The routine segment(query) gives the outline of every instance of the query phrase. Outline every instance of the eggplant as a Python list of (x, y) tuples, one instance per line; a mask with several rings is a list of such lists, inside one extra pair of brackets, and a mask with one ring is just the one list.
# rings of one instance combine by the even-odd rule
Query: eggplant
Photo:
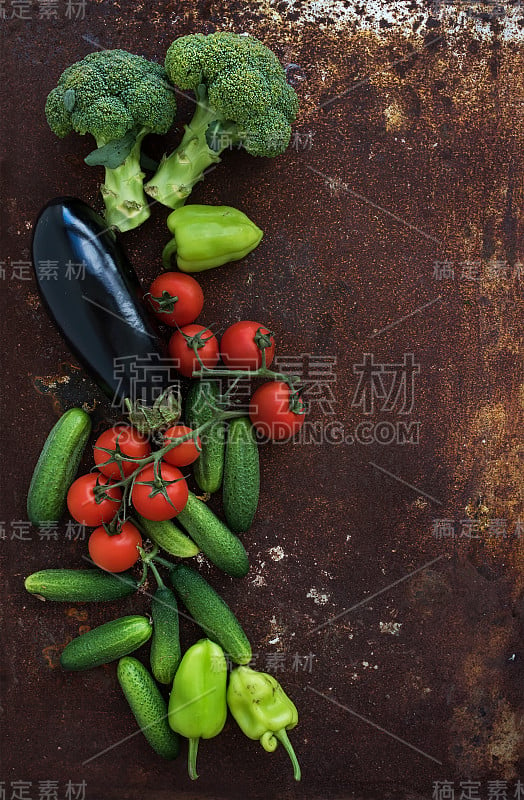
[(74, 354), (114, 404), (122, 407), (126, 397), (150, 406), (171, 383), (178, 382), (166, 356), (161, 340), (143, 302), (143, 293), (139, 281), (117, 236), (89, 205), (74, 197), (59, 197), (48, 203), (39, 214), (34, 230), (32, 246), (32, 258), (39, 290), (49, 313)]

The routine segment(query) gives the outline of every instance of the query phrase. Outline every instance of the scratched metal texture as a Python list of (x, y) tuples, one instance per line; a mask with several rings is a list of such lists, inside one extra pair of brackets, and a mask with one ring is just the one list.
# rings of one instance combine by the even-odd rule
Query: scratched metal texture
[[(2, 774), (8, 798), (14, 780), (33, 782), (26, 796), (38, 797), (39, 781), (56, 780), (63, 798), (67, 781), (85, 782), (88, 800), (151, 798), (431, 798), (435, 781), (465, 782), (480, 781), (479, 796), (488, 797), (488, 781), (505, 780), (509, 797), (522, 776), (523, 597), (524, 537), (511, 536), (522, 512), (522, 302), (523, 98), (522, 7), (510, 3), (499, 8), (423, 2), (380, 4), (282, 2), (86, 3), (84, 19), (67, 19), (62, 1), (55, 18), (40, 20), (36, 3), (30, 19), (3, 20), (2, 212), (3, 403), (2, 558)], [(369, 352), (377, 363), (396, 364), (411, 352), (420, 368), (408, 421), (420, 423), (419, 444), (310, 444), (263, 448), (261, 504), (253, 529), (243, 537), (253, 565), (248, 577), (237, 582), (204, 565), (201, 569), (237, 613), (264, 668), (269, 653), (283, 653), (283, 670), (275, 673), (300, 710), (300, 722), (291, 737), (302, 766), (303, 782), (296, 786), (282, 748), (271, 756), (243, 736), (230, 718), (220, 737), (200, 743), (198, 784), (186, 778), (185, 752), (171, 765), (154, 756), (136, 730), (111, 665), (82, 674), (66, 674), (57, 666), (60, 649), (83, 628), (150, 606), (146, 595), (103, 606), (44, 604), (24, 594), (23, 577), (40, 567), (83, 567), (87, 543), (67, 540), (63, 521), (58, 541), (12, 539), (13, 522), (25, 520), (26, 489), (41, 446), (61, 410), (75, 404), (90, 403), (98, 429), (111, 419), (110, 409), (72, 359), (39, 303), (34, 282), (11, 277), (16, 263), (29, 260), (31, 227), (41, 206), (54, 195), (76, 194), (99, 209), (98, 171), (82, 164), (92, 142), (73, 136), (59, 142), (48, 130), (43, 113), (44, 99), (64, 67), (97, 47), (123, 47), (159, 60), (174, 36), (223, 28), (257, 35), (277, 51), (302, 99), (294, 147), (276, 161), (257, 160), (235, 151), (195, 191), (193, 201), (230, 204), (246, 211), (266, 232), (261, 247), (244, 262), (200, 276), (207, 301), (201, 319), (219, 330), (240, 318), (257, 319), (273, 327), (282, 356), (309, 354), (336, 358), (333, 408), (311, 407), (311, 419), (321, 425), (335, 420), (348, 435), (367, 417), (354, 401), (358, 377), (353, 368)], [(145, 284), (159, 272), (166, 211), (154, 206), (151, 221), (124, 238), (131, 259)], [(152, 140), (146, 149), (158, 157), (177, 142), (179, 130)], [(439, 539), (432, 533), (436, 518), (454, 521), (458, 536)], [(312, 653), (311, 669), (292, 669), (293, 656)], [(402, 415), (376, 409), (371, 420), (398, 423)], [(475, 521), (478, 538), (458, 537), (466, 519)], [(198, 638), (197, 627), (182, 623), (184, 646)], [(506, 520), (509, 537), (495, 536), (491, 520)], [(436, 264), (448, 262), (448, 275), (434, 277)], [(191, 103), (181, 101), (181, 120), (190, 117)]]

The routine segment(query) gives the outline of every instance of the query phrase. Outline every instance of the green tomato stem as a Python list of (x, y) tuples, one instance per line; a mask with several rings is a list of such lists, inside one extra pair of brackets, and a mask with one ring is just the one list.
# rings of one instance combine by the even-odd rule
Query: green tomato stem
[(147, 577), (148, 568), (148, 564), (145, 562), (143, 562), (143, 569), (141, 578), (139, 582), (138, 581), (138, 586), (139, 588), (144, 585), (145, 582)]
[(160, 475), (160, 470), (157, 466), (166, 453), (186, 440), (193, 439), (208, 427), (216, 422), (239, 417), (246, 415), (242, 412), (238, 411), (220, 411), (213, 417), (189, 433), (182, 436), (170, 439), (169, 443), (159, 450), (142, 459), (136, 459), (136, 469), (127, 477), (111, 485), (115, 487), (123, 487), (123, 491), (122, 508), (131, 508), (131, 494), (137, 478), (141, 470), (147, 465), (153, 463), (155, 468), (154, 474), (157, 479)]
[(159, 588), (162, 589), (166, 588), (164, 583), (155, 565), (152, 560), (148, 560), (148, 564), (152, 571)]
[(277, 381), (281, 381), (287, 383), (291, 388), (300, 381), (300, 377), (295, 375), (289, 375), (282, 373), (276, 372), (268, 368), (263, 365), (256, 370), (237, 370), (221, 368), (213, 368), (202, 366), (202, 370), (193, 373), (193, 378), (214, 377), (223, 377), (250, 378), (259, 377), (268, 378)]
[[(170, 570), (174, 569), (176, 565), (172, 562), (167, 560), (162, 557), (155, 555), (152, 560), (153, 560), (157, 563), (160, 564)], [(150, 564), (153, 569), (153, 563), (150, 563)]]
[[(156, 580), (160, 588), (165, 588), (165, 585), (153, 562), (160, 564), (170, 570), (177, 566), (172, 562), (158, 555), (159, 546), (155, 544), (152, 550), (148, 553), (141, 547), (136, 547), (139, 551), (145, 569), (151, 567)], [(141, 530), (143, 534), (144, 532), (140, 527), (139, 523), (134, 522)]]
[[(151, 463), (158, 463), (166, 453), (183, 442), (193, 438), (198, 435), (211, 425), (217, 422), (246, 415), (241, 412), (235, 411), (226, 411), (219, 413), (189, 433), (182, 436), (171, 439), (167, 445), (148, 456), (142, 459), (136, 459), (137, 468), (129, 476), (117, 482), (112, 483), (110, 487), (122, 487), (126, 488), (133, 482), (140, 471), (146, 466)], [(127, 460), (136, 460), (130, 458)]]

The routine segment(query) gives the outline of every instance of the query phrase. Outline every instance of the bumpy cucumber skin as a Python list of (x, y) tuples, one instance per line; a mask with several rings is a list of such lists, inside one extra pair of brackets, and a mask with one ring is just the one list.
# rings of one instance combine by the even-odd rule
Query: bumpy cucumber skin
[(177, 515), (177, 519), (185, 528), (207, 558), (220, 569), (230, 576), (240, 578), (245, 576), (249, 569), (249, 562), (247, 553), (240, 539), (200, 500), (193, 494), (189, 492), (187, 504), (183, 510)]
[(260, 489), (260, 471), (258, 447), (253, 428), (249, 417), (241, 417), (230, 421), (228, 431), (225, 458), (223, 485), (223, 504), (226, 520), (231, 530), (238, 533), (247, 531), (251, 526), (257, 509)]
[(147, 740), (156, 753), (166, 759), (171, 760), (177, 757), (180, 747), (180, 738), (169, 726), (167, 705), (153, 679), (143, 664), (133, 657), (126, 656), (120, 659), (117, 669), (117, 676), (121, 687), (139, 726)]
[(248, 664), (252, 657), (251, 645), (245, 633), (237, 619), (227, 604), (200, 574), (186, 565), (179, 564), (170, 573), (171, 582), (175, 591), (194, 619), (203, 629), (207, 637), (221, 646), (226, 654), (236, 663), (243, 665)]
[(27, 500), (27, 512), (29, 520), (35, 525), (39, 525), (58, 522), (65, 511), (67, 492), (76, 475), (80, 461), (91, 431), (91, 421), (89, 415), (80, 408), (72, 408), (63, 414), (49, 433), (38, 460), (31, 480)]
[(74, 639), (66, 646), (60, 657), (60, 663), (64, 669), (75, 671), (93, 668), (120, 658), (136, 650), (152, 636), (152, 625), (149, 619), (143, 616), (135, 615), (130, 615), (106, 623), (93, 629)]
[(73, 570), (63, 569), (45, 569), (32, 574), (27, 577), (24, 584), (27, 591), (46, 600), (66, 602), (87, 602), (110, 601), (129, 596), (137, 590), (138, 586), (137, 582), (130, 572), (121, 573), (117, 576), (113, 574), (104, 572), (99, 569)]
[(158, 587), (152, 598), (151, 613), (153, 621), (153, 633), (151, 642), (150, 661), (153, 674), (158, 683), (171, 684), (181, 658), (181, 649), (179, 635), (179, 618), (177, 601), (172, 591), (167, 587)]
[[(225, 446), (225, 423), (219, 421), (204, 431), (201, 438), (203, 442), (201, 454), (193, 464), (193, 472), (195, 480), (202, 491), (212, 494), (218, 490), (222, 484), (224, 464)], [(190, 386), (185, 405), (185, 417), (189, 426), (194, 429), (211, 419), (215, 413), (210, 404), (216, 403), (220, 395), (220, 387), (216, 381), (196, 381)]]
[(166, 552), (174, 556), (182, 558), (189, 558), (199, 554), (199, 547), (170, 520), (156, 521), (146, 519), (135, 512), (138, 527), (154, 542)]

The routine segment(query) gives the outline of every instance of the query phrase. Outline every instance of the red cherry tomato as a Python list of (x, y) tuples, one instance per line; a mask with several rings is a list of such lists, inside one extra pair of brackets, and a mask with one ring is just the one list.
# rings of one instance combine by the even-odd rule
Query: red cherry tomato
[(193, 342), (197, 347), (198, 355), (203, 365), (207, 367), (214, 367), (219, 359), (219, 351), (218, 340), (209, 329), (199, 325), (193, 324), (184, 327), (172, 334), (169, 344), (169, 352), (179, 372), (186, 377), (191, 377), (193, 373), (200, 370), (201, 366), (193, 348)]
[[(199, 457), (201, 450), (201, 444), (200, 437), (197, 436), (198, 448), (195, 443), (194, 438), (190, 438), (169, 450), (164, 456), (164, 460), (177, 467), (186, 466), (192, 463)], [(164, 443), (167, 445), (169, 441), (186, 435), (192, 433), (191, 428), (183, 425), (175, 425), (164, 432)]]
[(67, 495), (67, 506), (72, 517), (78, 522), (89, 527), (95, 527), (111, 521), (119, 510), (122, 498), (122, 493), (119, 487), (112, 486), (108, 478), (98, 472), (94, 472), (81, 476), (72, 483)]
[[(275, 349), (275, 341), (269, 329), (259, 323), (251, 321), (240, 321), (228, 327), (221, 338), (220, 347), (220, 353), (222, 360), (226, 366), (232, 369), (244, 369), (257, 370), (262, 364), (262, 352), (261, 345), (264, 339), (270, 344), (265, 347), (266, 366), (270, 366), (273, 360)], [(263, 340), (257, 344), (257, 339)]]
[[(188, 497), (188, 489), (187, 484), (180, 470), (169, 464), (161, 461), (155, 473), (153, 463), (144, 467), (138, 475), (134, 484), (131, 495), (131, 501), (136, 510), (146, 519), (159, 521), (173, 518), (185, 507)], [(162, 486), (162, 480), (167, 484)]]
[(265, 383), (256, 390), (250, 401), (249, 415), (254, 426), (258, 433), (275, 441), (279, 441), (290, 438), (302, 427), (305, 417), (305, 406), (298, 395), (291, 395), (289, 386), (286, 382), (276, 381)]
[[(132, 474), (138, 466), (135, 462), (123, 460), (122, 455), (140, 459), (149, 456), (152, 451), (147, 437), (140, 433), (130, 425), (119, 424), (103, 432), (94, 443), (94, 460), (99, 470), (108, 477), (119, 480)], [(122, 468), (123, 476), (120, 469), (119, 464)]]
[(91, 559), (99, 568), (112, 572), (121, 572), (130, 568), (139, 558), (138, 546), (142, 546), (142, 538), (137, 528), (130, 522), (126, 521), (122, 525), (119, 532), (113, 535), (109, 534), (104, 527), (95, 528), (88, 541), (88, 548)]
[(159, 321), (171, 327), (181, 327), (194, 322), (201, 312), (204, 304), (204, 297), (203, 292), (198, 282), (188, 274), (177, 272), (165, 272), (157, 277), (151, 285), (149, 292), (149, 301), (155, 315)]

